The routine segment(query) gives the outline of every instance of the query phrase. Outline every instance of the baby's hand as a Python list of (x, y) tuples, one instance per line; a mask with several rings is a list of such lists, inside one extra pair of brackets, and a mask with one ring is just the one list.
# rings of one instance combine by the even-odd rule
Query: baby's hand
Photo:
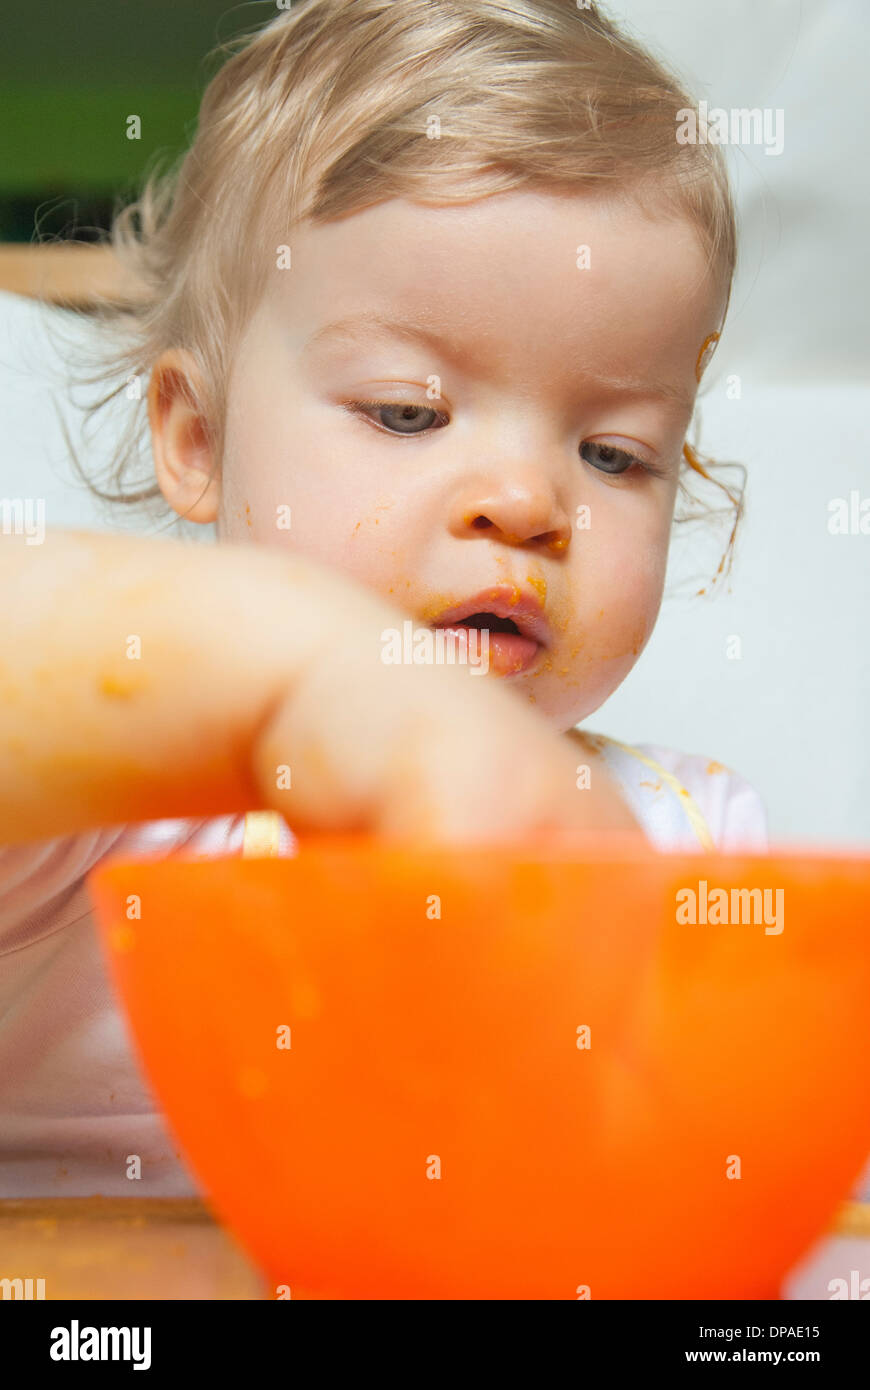
[(50, 531), (42, 548), (0, 544), (0, 650), (0, 844), (67, 834), (90, 827), (166, 818), (214, 816), (269, 807), (281, 812), (292, 828), (366, 829), (387, 836), (431, 837), (459, 842), (520, 834), (550, 827), (639, 830), (602, 766), (592, 770), (592, 790), (576, 791), (577, 749), (492, 676), (472, 677), (468, 667), (384, 665), (382, 631), (400, 625), (407, 616), (344, 575), (302, 556), (240, 545), (197, 546), (126, 536)]
[(577, 790), (577, 765), (594, 759), (572, 740), (549, 729), (535, 712), (492, 677), (472, 677), (467, 666), (386, 665), (380, 660), (382, 630), (396, 623), (396, 614), (362, 593), (349, 613), (345, 604), (339, 625), (308, 665), (294, 689), (277, 699), (253, 749), (254, 774), (264, 804), (281, 812), (287, 822), (299, 829), (364, 829), (392, 839), (425, 839), (459, 843), (524, 835), (545, 830), (617, 830), (643, 836), (601, 761), (595, 760), (589, 788)]

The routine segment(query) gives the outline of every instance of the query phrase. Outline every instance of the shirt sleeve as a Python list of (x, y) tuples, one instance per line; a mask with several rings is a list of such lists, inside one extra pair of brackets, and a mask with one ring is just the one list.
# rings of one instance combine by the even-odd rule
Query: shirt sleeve
[(45, 841), (0, 846), (0, 955), (40, 940), (77, 919), (86, 909), (82, 896), (84, 876), (102, 857), (113, 849), (123, 834), (124, 827), (111, 827)]
[[(187, 858), (207, 858), (239, 855), (242, 851), (245, 816), (241, 814), (205, 819), (170, 819), (105, 827), (47, 841), (0, 846), (0, 955), (34, 943), (77, 921), (91, 910), (85, 881), (87, 873), (109, 854), (134, 858), (166, 856), (172, 854)], [(282, 817), (278, 817), (278, 854), (291, 857), (296, 851), (296, 838)]]

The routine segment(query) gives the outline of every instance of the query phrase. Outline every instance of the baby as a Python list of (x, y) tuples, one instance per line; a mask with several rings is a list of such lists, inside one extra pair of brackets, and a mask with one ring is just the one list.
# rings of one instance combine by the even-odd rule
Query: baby
[[(121, 385), (148, 380), (145, 398), (155, 482), (128, 484), (135, 437), (119, 453), (115, 487), (122, 499), (160, 494), (179, 517), (216, 527), (217, 547), (144, 537), (54, 532), (36, 549), (7, 540), (0, 551), (5, 606), (0, 757), (0, 1195), (181, 1195), (198, 1191), (144, 1082), (105, 973), (83, 877), (107, 853), (240, 853), (248, 810), (276, 812), (280, 853), (293, 853), (296, 829), (349, 829), (462, 844), (545, 833), (609, 831), (662, 848), (764, 848), (764, 815), (754, 790), (718, 763), (649, 746), (633, 749), (578, 729), (629, 674), (657, 621), (681, 470), (701, 467), (685, 442), (699, 380), (724, 323), (736, 253), (733, 209), (718, 147), (676, 142), (677, 113), (691, 103), (667, 72), (590, 7), (558, 0), (304, 0), (243, 43), (206, 89), (195, 141), (175, 177), (155, 184), (116, 223), (112, 241), (137, 284), (128, 302), (104, 313)], [(412, 646), (393, 640), (410, 620), (418, 633), (448, 633), (452, 646)]]

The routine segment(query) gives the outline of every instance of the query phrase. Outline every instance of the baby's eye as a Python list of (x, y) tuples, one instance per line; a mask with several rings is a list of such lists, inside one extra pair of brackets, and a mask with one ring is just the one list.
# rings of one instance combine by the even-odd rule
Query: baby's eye
[[(644, 467), (643, 460), (637, 456), (608, 444), (591, 441), (584, 441), (580, 447), (581, 458), (600, 471), (610, 474), (619, 474), (627, 472), (634, 462)], [(592, 451), (593, 456), (589, 457), (586, 451)], [(596, 450), (598, 456), (596, 460), (595, 454)]]
[(437, 422), (439, 428), (448, 422), (446, 417), (440, 412), (426, 406), (414, 403), (397, 403), (370, 401), (358, 401), (349, 403), (348, 407), (353, 413), (362, 414), (371, 419), (370, 411), (374, 413), (375, 417), (374, 423), (391, 433), (400, 434), (415, 434), (427, 431)]

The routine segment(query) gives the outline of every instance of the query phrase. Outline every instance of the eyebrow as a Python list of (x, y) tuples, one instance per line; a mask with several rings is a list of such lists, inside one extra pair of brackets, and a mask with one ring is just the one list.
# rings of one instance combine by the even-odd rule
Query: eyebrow
[[(363, 338), (387, 334), (415, 343), (421, 343), (442, 353), (450, 351), (449, 346), (438, 334), (413, 321), (397, 320), (374, 313), (365, 313), (338, 320), (323, 327), (311, 335), (306, 342), (303, 351), (308, 352), (322, 343), (331, 340), (357, 341)], [(457, 355), (455, 349), (452, 355)]]
[[(313, 333), (304, 344), (303, 353), (307, 353), (325, 343), (336, 341), (354, 342), (380, 335), (390, 335), (415, 344), (425, 346), (445, 357), (460, 361), (463, 354), (434, 331), (416, 322), (391, 318), (375, 313), (362, 313), (329, 323)], [(677, 404), (690, 412), (694, 407), (694, 395), (668, 383), (636, 377), (614, 376), (585, 372), (585, 377), (601, 389), (640, 397), (660, 399)]]

